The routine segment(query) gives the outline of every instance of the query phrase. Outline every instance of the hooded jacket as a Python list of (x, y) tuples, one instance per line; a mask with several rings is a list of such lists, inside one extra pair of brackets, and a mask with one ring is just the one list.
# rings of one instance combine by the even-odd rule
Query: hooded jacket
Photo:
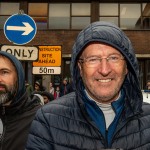
[[(137, 60), (135, 56), (134, 50), (128, 37), (115, 25), (110, 23), (104, 22), (94, 22), (81, 31), (78, 36), (73, 47), (72, 57), (71, 64), (71, 72), (75, 90), (75, 92), (69, 94), (62, 97), (55, 101), (53, 101), (47, 105), (46, 105), (37, 112), (36, 117), (32, 124), (26, 147), (27, 150), (73, 150), (92, 150), (111, 149), (115, 149), (120, 148), (126, 150), (150, 150), (150, 105), (142, 102), (143, 100), (138, 77), (139, 77), (139, 72)], [(105, 125), (105, 121), (104, 119), (99, 122), (100, 127), (97, 126), (96, 121), (98, 120), (93, 120), (89, 112), (89, 108), (86, 107), (87, 105), (91, 107), (95, 114), (99, 117), (103, 118), (101, 111), (96, 111), (96, 104), (90, 102), (84, 93), (84, 86), (81, 78), (79, 69), (77, 63), (78, 58), (85, 46), (92, 42), (98, 42), (107, 44), (117, 49), (124, 57), (127, 63), (128, 73), (120, 90), (124, 93), (121, 99), (117, 103), (119, 104), (114, 104), (113, 107), (117, 116), (113, 124), (115, 125), (110, 128), (111, 132), (107, 133), (107, 131), (102, 130)], [(122, 111), (118, 111), (117, 106), (122, 105), (121, 110)]]
[(27, 138), (28, 132), (31, 122), (33, 119), (35, 115), (36, 111), (41, 105), (36, 102), (38, 101), (32, 101), (28, 96), (25, 86), (25, 79), (24, 70), (21, 63), (20, 62), (17, 58), (10, 54), (5, 52), (0, 51), (0, 55), (2, 55), (9, 59), (15, 67), (17, 72), (17, 83), (18, 83), (17, 87), (17, 92), (15, 96), (13, 98), (12, 96), (11, 102), (9, 106), (6, 106), (0, 105), (0, 118), (2, 122), (1, 126), (2, 132), (2, 133), (0, 136), (0, 150), (23, 150), (25, 149), (25, 145)]

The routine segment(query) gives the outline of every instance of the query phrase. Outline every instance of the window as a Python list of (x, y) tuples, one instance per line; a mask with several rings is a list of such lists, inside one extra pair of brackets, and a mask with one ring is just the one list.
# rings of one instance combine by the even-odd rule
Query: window
[(3, 29), (4, 25), (4, 24), (8, 18), (9, 17), (14, 14), (20, 13), (19, 12), (19, 5), (20, 7), (19, 3), (0, 3), (0, 23), (1, 21), (0, 25), (0, 29)]
[(113, 23), (117, 25), (118, 27), (118, 17), (100, 17), (101, 22), (102, 21), (105, 21)]
[(141, 5), (139, 4), (120, 4), (120, 27), (123, 29), (131, 29), (140, 28), (139, 24), (137, 27), (137, 24), (141, 16)]
[(99, 8), (99, 15), (102, 16), (118, 16), (118, 3), (100, 3)]
[(37, 29), (47, 29), (48, 23), (47, 19), (48, 17), (47, 18), (48, 14), (48, 3), (29, 3), (28, 6), (28, 15), (29, 15), (33, 18), (36, 23), (37, 27)]
[[(99, 20), (104, 21), (112, 22), (118, 26), (123, 29), (141, 29), (142, 27), (142, 26), (147, 29), (149, 29), (150, 27), (150, 3), (143, 3), (131, 4), (115, 3), (99, 3)], [(142, 11), (142, 15), (141, 13)], [(141, 24), (142, 23), (144, 24)]]
[(49, 29), (81, 29), (83, 28), (90, 23), (90, 18), (91, 10), (90, 3), (68, 3), (60, 4), (56, 3), (58, 4), (49, 4)]
[(19, 11), (19, 3), (0, 3), (0, 15), (10, 15), (8, 16), (15, 14), (17, 14)]
[(90, 17), (72, 17), (72, 29), (82, 29), (89, 24), (90, 24)]
[(143, 3), (142, 8), (142, 20), (143, 28), (146, 29), (150, 29), (150, 3)]
[(70, 4), (49, 4), (49, 29), (69, 29), (70, 27)]
[(100, 3), (99, 8), (99, 17), (100, 15), (99, 20), (102, 21), (106, 21), (116, 24), (118, 27), (118, 23), (119, 19), (117, 18), (119, 18), (118, 9), (118, 3), (108, 3), (110, 4), (106, 3)]
[(91, 4), (89, 3), (72, 3), (71, 6), (72, 6), (71, 9), (72, 7), (71, 14), (71, 28), (74, 29), (81, 29), (88, 25), (89, 24), (90, 24), (91, 8)]

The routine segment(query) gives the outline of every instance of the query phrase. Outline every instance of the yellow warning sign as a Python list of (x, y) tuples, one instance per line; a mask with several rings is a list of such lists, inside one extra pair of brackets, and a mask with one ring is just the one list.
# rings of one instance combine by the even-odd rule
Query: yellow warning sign
[(33, 62), (33, 66), (35, 67), (39, 67), (43, 66), (47, 67), (47, 66), (49, 67), (56, 66), (54, 67), (61, 66), (61, 46), (39, 46), (39, 56), (38, 60)]

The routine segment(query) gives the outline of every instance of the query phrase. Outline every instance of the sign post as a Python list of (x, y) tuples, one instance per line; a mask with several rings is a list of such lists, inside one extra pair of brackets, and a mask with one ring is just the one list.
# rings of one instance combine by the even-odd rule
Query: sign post
[(36, 33), (37, 29), (36, 25), (33, 19), (29, 16), (25, 14), (21, 14), (23, 13), (19, 14), (15, 14), (9, 17), (6, 21), (4, 25), (4, 33), (6, 37), (9, 41), (15, 43), (13, 44), (21, 45), (25, 44), (31, 41), (34, 37)]

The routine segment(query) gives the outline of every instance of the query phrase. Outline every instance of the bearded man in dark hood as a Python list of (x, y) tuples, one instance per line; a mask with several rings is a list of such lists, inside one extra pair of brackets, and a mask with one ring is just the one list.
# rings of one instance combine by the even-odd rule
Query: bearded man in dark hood
[(0, 149), (3, 150), (23, 150), (25, 149), (25, 145), (31, 122), (33, 119), (37, 110), (41, 105), (36, 100), (34, 101), (30, 99), (26, 91), (25, 85), (25, 81), (24, 70), (21, 63), (20, 62), (17, 58), (10, 54), (5, 52), (0, 51), (0, 120), (0, 137), (1, 135), (0, 142)]

